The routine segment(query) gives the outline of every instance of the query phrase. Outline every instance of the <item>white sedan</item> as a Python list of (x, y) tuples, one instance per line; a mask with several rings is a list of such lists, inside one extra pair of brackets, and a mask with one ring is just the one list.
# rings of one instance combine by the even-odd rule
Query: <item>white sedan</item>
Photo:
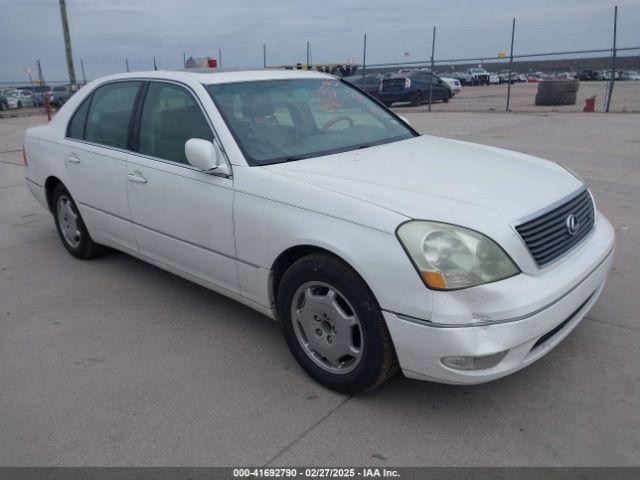
[(87, 260), (111, 246), (237, 300), (280, 322), (286, 343), (301, 367), (319, 382), (340, 392), (360, 392), (380, 385), (400, 368), (407, 377), (466, 385), (489, 381), (519, 370), (545, 355), (574, 329), (600, 296), (613, 259), (614, 233), (581, 180), (557, 164), (515, 152), (417, 133), (396, 115), (346, 82), (318, 72), (278, 71), (211, 73), (159, 72), (120, 74), (93, 81), (70, 99), (49, 124), (28, 129), (25, 138), (26, 183), (39, 202), (52, 212), (63, 245), (72, 255)]
[(9, 108), (35, 107), (35, 100), (31, 90), (13, 90), (6, 94), (7, 103)]

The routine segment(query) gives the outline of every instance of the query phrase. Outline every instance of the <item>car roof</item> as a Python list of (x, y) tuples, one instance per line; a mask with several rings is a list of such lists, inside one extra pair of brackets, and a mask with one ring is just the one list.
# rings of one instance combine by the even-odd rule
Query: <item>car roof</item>
[(100, 80), (110, 80), (142, 78), (159, 79), (182, 81), (196, 81), (205, 85), (252, 81), (290, 79), (307, 79), (311, 78), (322, 79), (335, 79), (336, 77), (328, 74), (316, 71), (291, 70), (279, 69), (245, 70), (222, 72), (212, 72), (208, 69), (192, 69), (194, 70), (174, 71), (168, 71), (168, 70), (133, 72), (111, 75)]

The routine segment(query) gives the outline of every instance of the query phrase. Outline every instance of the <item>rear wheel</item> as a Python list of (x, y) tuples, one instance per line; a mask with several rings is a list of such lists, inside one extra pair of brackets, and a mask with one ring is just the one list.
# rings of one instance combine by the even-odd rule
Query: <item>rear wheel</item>
[(75, 203), (68, 191), (62, 184), (58, 184), (55, 189), (52, 196), (51, 204), (58, 233), (61, 240), (66, 249), (74, 256), (81, 259), (90, 259), (103, 253), (106, 248), (101, 245), (97, 244), (92, 240)]
[(318, 253), (301, 258), (285, 272), (279, 287), (277, 305), (282, 331), (290, 351), (304, 370), (315, 380), (329, 388), (344, 393), (356, 393), (372, 389), (382, 384), (397, 371), (397, 360), (386, 324), (376, 299), (364, 281), (354, 270), (339, 259), (328, 254)]

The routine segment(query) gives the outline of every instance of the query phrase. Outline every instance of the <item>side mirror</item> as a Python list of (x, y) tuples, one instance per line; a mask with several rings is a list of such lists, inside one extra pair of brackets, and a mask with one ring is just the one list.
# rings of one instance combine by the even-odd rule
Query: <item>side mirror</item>
[(221, 153), (215, 145), (209, 141), (197, 138), (190, 138), (185, 144), (185, 152), (188, 162), (195, 167), (206, 173), (215, 170), (215, 173), (228, 173), (226, 165), (221, 157)]

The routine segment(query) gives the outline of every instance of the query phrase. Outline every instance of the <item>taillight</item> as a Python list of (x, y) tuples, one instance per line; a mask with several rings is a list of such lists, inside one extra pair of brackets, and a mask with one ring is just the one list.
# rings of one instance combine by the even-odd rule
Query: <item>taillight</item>
[(22, 152), (23, 156), (23, 161), (25, 166), (28, 167), (28, 163), (27, 159), (26, 152), (24, 145), (23, 146)]

